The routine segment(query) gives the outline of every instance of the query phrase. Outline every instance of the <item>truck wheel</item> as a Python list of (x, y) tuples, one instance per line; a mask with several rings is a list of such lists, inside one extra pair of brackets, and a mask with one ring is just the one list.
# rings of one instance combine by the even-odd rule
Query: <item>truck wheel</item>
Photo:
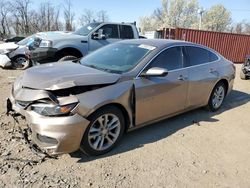
[(77, 59), (77, 57), (69, 55), (67, 56), (65, 56), (59, 59), (58, 62), (66, 61), (75, 60)]
[(24, 56), (18, 56), (14, 58), (12, 62), (12, 68), (18, 70), (23, 70), (27, 69), (30, 65), (30, 61)]
[(244, 73), (242, 69), (240, 71), (240, 77), (242, 80), (246, 80), (247, 78), (247, 77)]

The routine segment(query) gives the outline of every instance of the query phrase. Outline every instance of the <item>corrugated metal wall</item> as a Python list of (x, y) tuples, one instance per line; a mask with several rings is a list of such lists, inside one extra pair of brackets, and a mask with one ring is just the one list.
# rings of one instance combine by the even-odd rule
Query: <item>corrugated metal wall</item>
[(244, 62), (246, 55), (250, 55), (250, 35), (246, 35), (227, 33), (214, 32), (189, 29), (185, 29), (181, 28), (171, 29), (165, 28), (163, 31), (163, 36), (165, 39), (169, 39), (169, 38), (173, 39), (182, 40), (193, 42), (207, 46), (217, 51), (223, 55), (223, 56), (232, 61), (236, 63), (239, 63)]

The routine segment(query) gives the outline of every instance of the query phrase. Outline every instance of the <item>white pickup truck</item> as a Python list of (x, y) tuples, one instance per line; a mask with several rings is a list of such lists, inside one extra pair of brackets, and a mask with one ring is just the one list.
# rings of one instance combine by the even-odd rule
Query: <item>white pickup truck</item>
[(34, 45), (29, 46), (30, 48), (28, 55), (33, 64), (39, 63), (40, 64), (51, 62), (60, 61), (72, 60), (80, 58), (97, 49), (104, 46), (121, 40), (128, 39), (136, 39), (140, 38), (135, 24), (127, 23), (110, 23), (112, 22), (99, 23), (95, 22), (86, 25), (76, 31), (71, 33), (55, 32), (49, 32), (35, 39)]

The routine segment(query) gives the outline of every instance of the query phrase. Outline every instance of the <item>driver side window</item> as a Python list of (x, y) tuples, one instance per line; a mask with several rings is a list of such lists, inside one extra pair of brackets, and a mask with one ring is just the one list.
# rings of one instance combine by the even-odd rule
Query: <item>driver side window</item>
[(178, 69), (183, 68), (183, 58), (182, 47), (178, 46), (180, 47), (174, 47), (167, 49), (162, 52), (152, 61), (147, 69), (154, 67), (157, 67), (166, 69), (169, 71)]
[(119, 38), (118, 30), (118, 26), (113, 24), (108, 24), (103, 26), (99, 29), (102, 29), (103, 30), (103, 34), (107, 37), (105, 38)]

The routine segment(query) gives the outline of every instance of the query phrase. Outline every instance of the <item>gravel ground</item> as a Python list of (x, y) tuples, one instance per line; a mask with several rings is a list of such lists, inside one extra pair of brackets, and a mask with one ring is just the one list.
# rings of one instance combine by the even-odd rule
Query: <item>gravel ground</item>
[[(4, 103), (10, 91), (11, 85), (15, 77), (21, 73), (21, 71), (6, 70), (0, 70), (0, 84), (1, 88), (0, 111), (1, 116), (0, 123), (0, 187), (92, 187), (124, 187), (128, 188), (141, 187), (230, 187), (234, 188), (239, 187), (246, 188), (250, 187), (250, 117), (249, 113), (250, 107), (250, 81), (243, 81), (239, 79), (239, 75), (240, 65), (237, 65), (237, 76), (235, 83), (234, 90), (226, 100), (221, 110), (215, 114), (202, 109), (195, 110), (161, 122), (143, 128), (126, 134), (119, 146), (109, 153), (103, 156), (97, 157), (88, 157), (78, 152), (63, 155), (56, 159), (43, 159), (31, 152), (22, 139), (14, 122), (11, 118), (4, 115), (5, 110)], [(23, 128), (26, 125), (24, 119), (20, 123)]]

